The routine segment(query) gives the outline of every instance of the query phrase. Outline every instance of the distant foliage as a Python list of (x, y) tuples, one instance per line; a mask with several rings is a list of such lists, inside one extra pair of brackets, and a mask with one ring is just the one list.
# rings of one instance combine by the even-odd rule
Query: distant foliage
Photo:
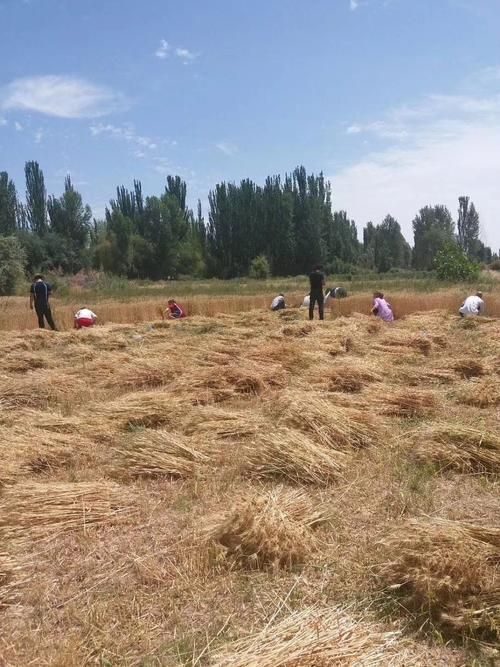
[(438, 278), (442, 280), (451, 281), (469, 281), (476, 280), (479, 275), (479, 266), (468, 258), (465, 252), (457, 243), (447, 245), (437, 253), (435, 261), (435, 267)]
[(271, 270), (269, 262), (265, 256), (260, 255), (253, 259), (250, 265), (249, 277), (255, 279), (267, 279), (271, 274)]
[(12, 236), (0, 237), (0, 295), (11, 295), (15, 293), (17, 286), (24, 280), (24, 273), (23, 268), (25, 259), (24, 252), (18, 240)]

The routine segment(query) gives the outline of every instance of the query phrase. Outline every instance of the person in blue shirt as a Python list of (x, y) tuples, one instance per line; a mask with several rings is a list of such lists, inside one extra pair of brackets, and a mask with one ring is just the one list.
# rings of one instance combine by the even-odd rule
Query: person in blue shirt
[(30, 291), (30, 308), (36, 312), (38, 319), (39, 328), (45, 328), (45, 319), (52, 330), (57, 330), (50, 308), (49, 299), (52, 289), (50, 285), (44, 281), (44, 277), (40, 274), (34, 276)]

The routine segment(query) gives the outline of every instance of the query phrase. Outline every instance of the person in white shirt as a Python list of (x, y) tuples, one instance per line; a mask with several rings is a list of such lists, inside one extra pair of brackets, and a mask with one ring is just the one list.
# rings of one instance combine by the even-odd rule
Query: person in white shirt
[(482, 292), (479, 291), (474, 295), (467, 297), (462, 305), (459, 309), (459, 313), (461, 317), (465, 317), (482, 315), (484, 311), (485, 305)]
[(271, 310), (276, 311), (287, 308), (286, 307), (286, 306), (284, 294), (280, 293), (279, 295), (274, 298), (271, 304)]
[(93, 327), (97, 319), (95, 313), (86, 307), (83, 307), (75, 314), (74, 319), (74, 328), (77, 329)]

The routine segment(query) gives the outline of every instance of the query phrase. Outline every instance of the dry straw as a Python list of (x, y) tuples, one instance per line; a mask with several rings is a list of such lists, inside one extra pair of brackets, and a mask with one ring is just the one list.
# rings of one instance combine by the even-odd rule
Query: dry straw
[(390, 665), (394, 667), (407, 664), (405, 657), (396, 655), (393, 646), (398, 636), (397, 632), (384, 632), (379, 626), (368, 620), (354, 617), (348, 610), (336, 607), (330, 608), (320, 608), (310, 607), (303, 610), (294, 612), (279, 621), (272, 619), (260, 632), (229, 645), (213, 658), (210, 664), (214, 667), (354, 667), (372, 667)]
[(444, 422), (426, 427), (415, 432), (412, 438), (415, 445), (414, 453), (417, 459), (430, 463), (436, 464), (446, 469), (448, 468), (457, 469), (463, 472), (500, 472), (500, 436), (491, 432)]
[(498, 379), (490, 377), (476, 381), (472, 381), (458, 393), (458, 398), (459, 402), (479, 408), (487, 408), (494, 407), (500, 404), (500, 389)]
[(119, 475), (124, 471), (133, 476), (168, 476), (178, 478), (186, 478), (193, 477), (201, 465), (208, 462), (208, 457), (193, 446), (193, 441), (186, 438), (169, 430), (148, 430), (138, 431), (131, 436), (127, 447), (120, 448), (115, 450), (118, 455), (117, 461), (111, 464), (112, 472)]
[(498, 584), (500, 557), (500, 530), (495, 527), (485, 527), (450, 521), (422, 519), (410, 521), (396, 529), (382, 544), (386, 559), (378, 569), (378, 575), (387, 592), (396, 592), (405, 608), (423, 618), (450, 631), (464, 633), (479, 632), (500, 637), (500, 589)]
[(19, 539), (77, 530), (85, 531), (88, 527), (104, 525), (128, 518), (133, 512), (132, 496), (122, 486), (105, 481), (81, 483), (19, 483), (5, 491), (0, 500), (0, 535), (2, 539)]
[(350, 450), (363, 448), (372, 445), (378, 444), (384, 433), (384, 425), (382, 420), (367, 412), (334, 405), (320, 393), (297, 390), (289, 390), (268, 406), (268, 410), (274, 417), (277, 424), (297, 429), (310, 436), (320, 443), (334, 450)]
[(291, 568), (305, 562), (315, 549), (316, 543), (311, 528), (328, 520), (328, 512), (324, 506), (314, 506), (312, 499), (301, 489), (286, 489), (280, 486), (268, 492), (251, 494), (235, 503), (231, 510), (223, 516), (215, 518), (206, 531), (206, 535), (226, 548), (227, 554), (245, 566), (251, 568), (264, 568), (269, 566), (279, 568)]
[(176, 430), (180, 429), (185, 419), (189, 418), (190, 411), (188, 405), (167, 391), (147, 391), (128, 394), (108, 403), (94, 404), (88, 417), (93, 421), (102, 422), (121, 428), (127, 428), (139, 426), (152, 427), (167, 426)]
[(268, 433), (261, 434), (251, 443), (243, 445), (241, 449), (241, 464), (243, 471), (251, 476), (258, 477), (283, 478), (293, 482), (301, 484), (305, 483), (321, 485), (325, 485), (339, 477), (348, 463), (348, 458), (345, 453), (328, 448), (306, 435), (293, 429), (280, 428)]
[(406, 418), (420, 418), (428, 416), (434, 413), (437, 407), (437, 402), (436, 395), (432, 392), (416, 390), (411, 388), (405, 389), (394, 389), (387, 385), (386, 385), (371, 396), (371, 403), (380, 414), (393, 417)]

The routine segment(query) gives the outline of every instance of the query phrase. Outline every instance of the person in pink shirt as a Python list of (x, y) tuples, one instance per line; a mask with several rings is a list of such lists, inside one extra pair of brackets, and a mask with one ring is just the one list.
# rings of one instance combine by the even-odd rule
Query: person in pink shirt
[(373, 306), (371, 310), (372, 314), (387, 322), (391, 322), (394, 321), (394, 316), (392, 308), (390, 304), (386, 301), (382, 292), (374, 292), (373, 296), (374, 298)]

